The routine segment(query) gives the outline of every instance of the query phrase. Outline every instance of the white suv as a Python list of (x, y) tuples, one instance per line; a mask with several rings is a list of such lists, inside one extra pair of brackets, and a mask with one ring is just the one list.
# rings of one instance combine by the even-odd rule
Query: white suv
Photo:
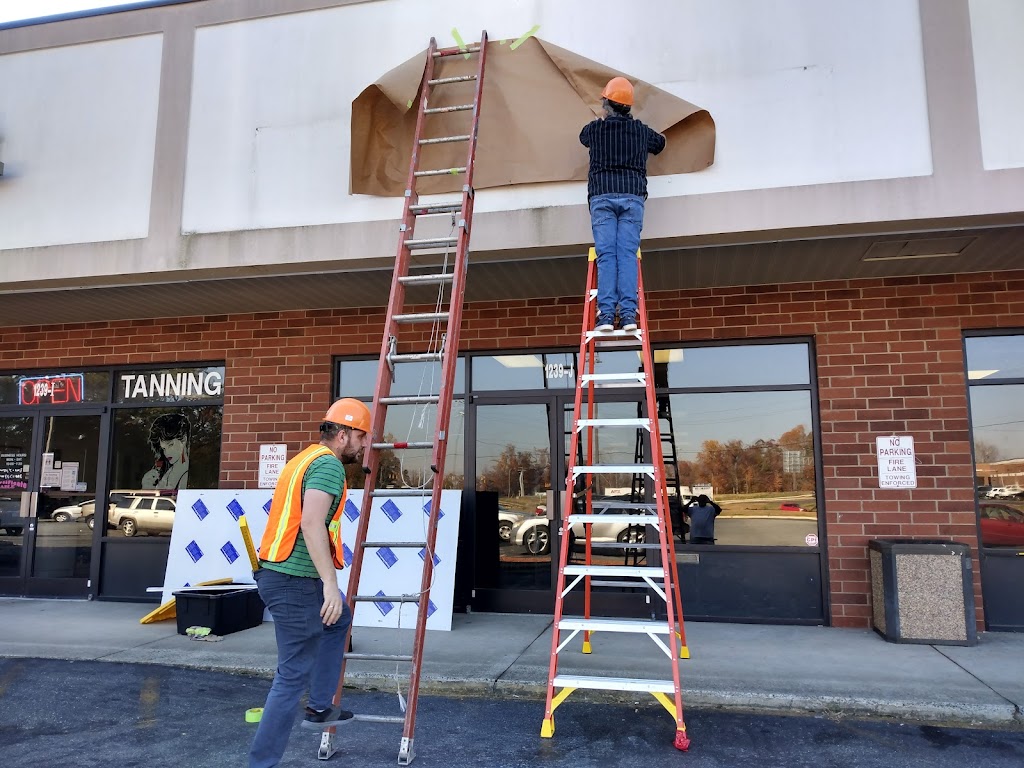
[(1012, 499), (1024, 497), (1024, 488), (1017, 484), (1000, 487), (994, 487), (988, 492), (987, 496), (991, 498)]
[(119, 528), (125, 537), (132, 537), (141, 533), (148, 534), (169, 534), (173, 526), (176, 504), (172, 498), (148, 495), (111, 494), (108, 510), (108, 525), (112, 528)]

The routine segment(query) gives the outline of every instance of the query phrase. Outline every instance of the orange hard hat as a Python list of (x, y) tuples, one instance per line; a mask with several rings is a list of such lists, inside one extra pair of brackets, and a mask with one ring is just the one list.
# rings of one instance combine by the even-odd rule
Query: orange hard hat
[(343, 398), (333, 403), (327, 411), (324, 421), (369, 433), (371, 428), (371, 413), (366, 404), (353, 398)]
[(624, 77), (618, 76), (611, 79), (607, 84), (601, 94), (602, 97), (623, 105), (632, 106), (634, 98), (634, 90), (632, 84)]

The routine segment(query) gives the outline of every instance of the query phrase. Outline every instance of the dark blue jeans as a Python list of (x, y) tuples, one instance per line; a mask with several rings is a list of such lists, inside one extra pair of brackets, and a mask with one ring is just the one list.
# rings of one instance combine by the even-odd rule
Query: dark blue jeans
[(317, 709), (331, 708), (339, 680), (347, 632), (352, 620), (351, 613), (347, 605), (338, 621), (330, 627), (324, 626), (319, 613), (323, 603), (323, 583), (318, 579), (292, 576), (261, 567), (255, 574), (259, 593), (274, 619), (278, 654), (277, 669), (250, 752), (250, 768), (270, 768), (278, 765), (284, 753), (298, 713), (301, 696), (309, 688), (309, 705)]
[(637, 252), (640, 246), (645, 202), (643, 198), (633, 195), (597, 195), (590, 200), (590, 207), (597, 260), (597, 304), (599, 321), (611, 321), (618, 307), (620, 318), (635, 319), (637, 312), (638, 275)]

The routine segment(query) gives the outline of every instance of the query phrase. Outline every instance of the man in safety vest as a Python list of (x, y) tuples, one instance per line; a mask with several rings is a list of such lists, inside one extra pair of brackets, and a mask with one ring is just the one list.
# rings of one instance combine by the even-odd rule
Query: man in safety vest
[(304, 721), (317, 730), (350, 719), (353, 713), (332, 708), (352, 615), (340, 592), (336, 571), (342, 568), (341, 520), (347, 490), (343, 462), (357, 461), (369, 438), (371, 415), (365, 403), (346, 397), (330, 406), (319, 429), (321, 439), (288, 461), (277, 483), (260, 549), (260, 567), (255, 574), (259, 593), (274, 619), (278, 651), (277, 669), (250, 752), (250, 768), (277, 767), (285, 751), (303, 692), (310, 687)]

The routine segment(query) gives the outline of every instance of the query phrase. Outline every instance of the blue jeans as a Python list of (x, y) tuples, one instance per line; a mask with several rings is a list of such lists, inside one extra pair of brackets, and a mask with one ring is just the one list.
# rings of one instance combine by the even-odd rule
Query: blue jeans
[(278, 765), (284, 753), (298, 713), (301, 696), (309, 686), (309, 705), (317, 709), (331, 708), (338, 684), (347, 634), (352, 618), (347, 604), (339, 620), (331, 626), (324, 626), (320, 615), (323, 599), (323, 582), (318, 579), (298, 577), (262, 568), (254, 573), (259, 593), (274, 620), (278, 654), (278, 665), (250, 751), (250, 768), (270, 768)]
[(597, 260), (597, 304), (599, 320), (611, 322), (618, 307), (620, 318), (635, 319), (637, 311), (638, 271), (637, 266), (637, 254), (640, 244), (645, 202), (643, 198), (633, 195), (616, 195), (608, 194), (595, 196), (590, 201), (590, 207)]

